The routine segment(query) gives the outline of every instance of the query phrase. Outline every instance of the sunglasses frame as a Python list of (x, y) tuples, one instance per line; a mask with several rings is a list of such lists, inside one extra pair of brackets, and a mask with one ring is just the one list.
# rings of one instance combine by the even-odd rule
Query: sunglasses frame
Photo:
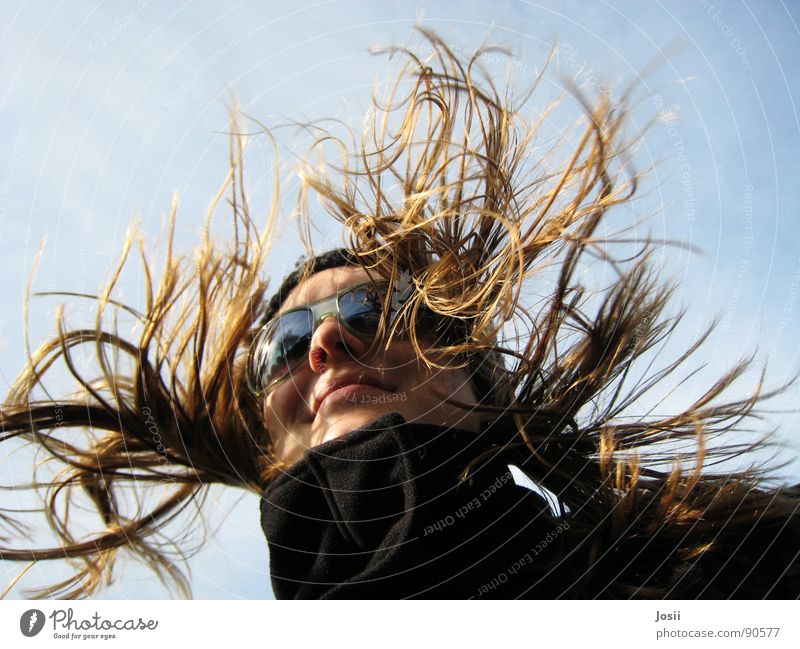
[[(374, 281), (365, 281), (351, 286), (340, 292), (312, 303), (289, 310), (276, 316), (262, 326), (254, 337), (248, 352), (247, 367), (247, 379), (248, 387), (255, 396), (263, 396), (270, 392), (290, 377), (294, 371), (307, 361), (309, 348), (304, 355), (291, 365), (283, 375), (259, 389), (254, 384), (251, 368), (253, 364), (252, 356), (260, 338), (270, 335), (283, 317), (295, 312), (311, 312), (312, 326), (310, 333), (312, 336), (325, 318), (334, 317), (354, 335), (363, 340), (363, 334), (354, 330), (343, 316), (339, 307), (339, 301), (343, 296), (366, 286), (379, 290)], [(408, 298), (406, 294), (397, 300), (397, 287), (392, 298), (389, 328), (392, 324), (391, 316), (397, 312), (397, 308)]]

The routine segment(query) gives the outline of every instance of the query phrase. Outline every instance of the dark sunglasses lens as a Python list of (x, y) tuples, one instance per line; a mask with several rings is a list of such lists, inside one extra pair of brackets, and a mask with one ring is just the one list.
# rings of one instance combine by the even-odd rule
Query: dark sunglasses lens
[(373, 286), (363, 286), (339, 295), (338, 303), (340, 316), (351, 330), (358, 335), (368, 338), (373, 337), (378, 328), (380, 320), (382, 307), (382, 297)]
[(257, 360), (260, 374), (257, 383), (262, 390), (287, 374), (302, 360), (308, 351), (312, 335), (312, 316), (310, 311), (302, 310), (288, 313), (280, 317), (267, 335), (263, 345), (264, 349), (259, 354)]

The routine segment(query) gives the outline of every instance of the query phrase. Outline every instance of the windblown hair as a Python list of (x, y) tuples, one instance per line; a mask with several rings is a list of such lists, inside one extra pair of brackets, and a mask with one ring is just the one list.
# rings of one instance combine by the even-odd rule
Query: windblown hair
[[(596, 236), (607, 211), (631, 200), (640, 179), (627, 159), (635, 140), (624, 133), (633, 87), (615, 101), (603, 94), (590, 101), (576, 93), (584, 108), (583, 130), (544, 155), (539, 139), (553, 103), (532, 123), (520, 113), (536, 86), (516, 101), (511, 90), (499, 91), (482, 64), (489, 47), (463, 61), (436, 34), (421, 30), (432, 55), (424, 60), (410, 49), (396, 49), (407, 61), (385, 98), (376, 98), (364, 131), (345, 140), (319, 126), (305, 125), (315, 141), (302, 167), (298, 208), (303, 224), (310, 221), (309, 197), (316, 195), (328, 213), (343, 224), (347, 247), (369, 273), (393, 282), (407, 269), (416, 288), (397, 325), (407, 328), (420, 358), (433, 368), (466, 366), (473, 370), (479, 403), (465, 404), (507, 418), (519, 431), (519, 444), (507, 449), (508, 457), (532, 479), (555, 494), (574, 532), (560, 540), (585, 590), (604, 597), (679, 597), (693, 587), (691, 565), (703, 558), (724, 567), (729, 554), (756, 524), (779, 530), (797, 509), (796, 489), (764, 486), (777, 468), (754, 462), (740, 470), (709, 471), (714, 463), (744, 458), (772, 444), (768, 437), (749, 442), (744, 434), (759, 402), (776, 394), (762, 392), (760, 380), (746, 399), (725, 399), (729, 388), (749, 367), (740, 361), (679, 412), (656, 416), (643, 399), (656, 385), (673, 387), (687, 377), (684, 368), (709, 334), (666, 360), (662, 353), (681, 316), (667, 311), (673, 289), (651, 269), (652, 240), (618, 241), (628, 260), (615, 259), (607, 236)], [(110, 581), (118, 551), (128, 549), (184, 595), (190, 593), (184, 573), (171, 562), (163, 527), (193, 504), (201, 505), (210, 485), (219, 483), (261, 492), (283, 466), (273, 453), (257, 399), (247, 391), (243, 360), (267, 308), (265, 270), (279, 208), (278, 177), (271, 213), (262, 227), (251, 218), (243, 181), (244, 137), (239, 117), (233, 117), (229, 174), (211, 207), (203, 239), (190, 257), (175, 256), (171, 238), (178, 205), (173, 201), (165, 262), (160, 274), (134, 229), (108, 285), (98, 294), (95, 326), (73, 329), (59, 310), (56, 336), (33, 353), (1, 409), (2, 441), (18, 437), (35, 445), (60, 472), (26, 486), (44, 496), (42, 512), (61, 544), (43, 548), (1, 547), (1, 558), (22, 561), (69, 560), (75, 574), (33, 595), (73, 598), (88, 595)], [(146, 285), (145, 308), (140, 312), (112, 300), (114, 287), (137, 242)], [(459, 324), (463, 335), (433, 348), (420, 344), (416, 315), (423, 306)], [(234, 235), (227, 248), (214, 241), (209, 221), (226, 193)], [(576, 275), (587, 257), (614, 273), (608, 287), (582, 287)], [(97, 527), (85, 538), (78, 537), (71, 511), (88, 497), (98, 512)], [(59, 365), (67, 369), (79, 386), (72, 395), (47, 390), (44, 383)], [(3, 545), (25, 530), (17, 512), (0, 510)], [(91, 347), (99, 373), (89, 376), (74, 359), (77, 347)], [(134, 317), (140, 326), (136, 337), (121, 336), (115, 321), (119, 311)], [(541, 297), (535, 307), (525, 303), (524, 287), (534, 286)], [(140, 491), (158, 494), (160, 502), (146, 509)]]

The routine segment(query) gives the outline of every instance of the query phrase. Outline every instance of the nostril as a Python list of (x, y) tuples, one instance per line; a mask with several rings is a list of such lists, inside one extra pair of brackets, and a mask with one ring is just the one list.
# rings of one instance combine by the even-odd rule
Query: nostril
[(314, 347), (309, 354), (312, 367), (320, 367), (325, 365), (326, 356), (326, 352), (320, 347)]

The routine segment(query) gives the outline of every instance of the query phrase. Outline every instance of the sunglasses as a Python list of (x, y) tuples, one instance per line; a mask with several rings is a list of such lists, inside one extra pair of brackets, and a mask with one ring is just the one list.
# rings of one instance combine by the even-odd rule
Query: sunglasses
[[(257, 394), (267, 393), (285, 380), (307, 360), (310, 349), (313, 333), (325, 318), (331, 316), (335, 317), (352, 333), (361, 339), (369, 341), (375, 340), (383, 314), (383, 306), (388, 290), (387, 286), (377, 286), (371, 282), (364, 282), (353, 286), (335, 295), (305, 306), (287, 311), (264, 325), (256, 335), (251, 346), (247, 363), (247, 375), (250, 389)], [(408, 298), (413, 287), (407, 282), (401, 282), (395, 287), (391, 300), (389, 315), (389, 326), (402, 305)], [(440, 320), (429, 311), (422, 309), (421, 319), (430, 321), (431, 317)]]

